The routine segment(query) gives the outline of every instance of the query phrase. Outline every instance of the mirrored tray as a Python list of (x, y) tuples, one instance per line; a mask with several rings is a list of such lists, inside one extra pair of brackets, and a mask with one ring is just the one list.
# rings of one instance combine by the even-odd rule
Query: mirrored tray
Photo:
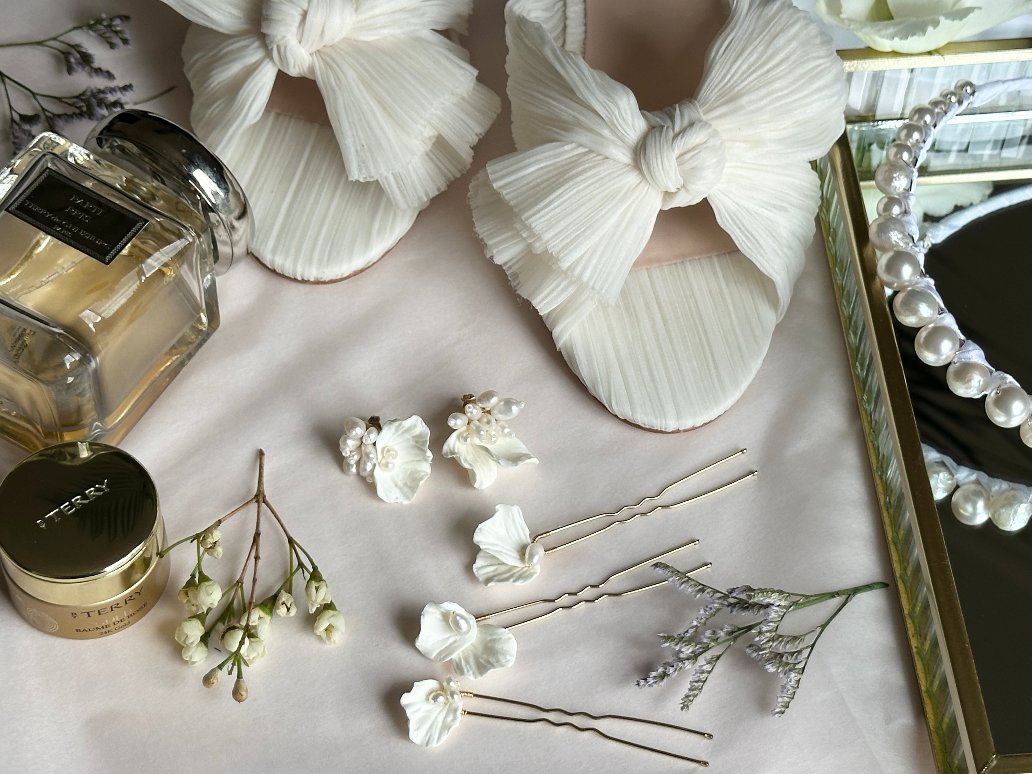
[[(934, 499), (928, 473), (946, 467), (960, 479), (1002, 491), (995, 482), (1007, 482), (1025, 497), (1032, 498), (1032, 449), (1022, 443), (1018, 430), (995, 427), (986, 416), (982, 400), (956, 397), (947, 387), (944, 367), (930, 367), (914, 357), (915, 330), (895, 322), (887, 292), (875, 274), (876, 252), (867, 240), (868, 223), (880, 193), (873, 186), (873, 173), (904, 114), (962, 78), (978, 82), (1032, 75), (1032, 39), (954, 46), (932, 55), (908, 57), (855, 51), (841, 52), (850, 74), (850, 113), (847, 131), (818, 167), (822, 185), (821, 220), (894, 572), (937, 765), (942, 772), (1032, 772), (1032, 620), (1032, 526), (1007, 532), (990, 521), (974, 527), (960, 522), (951, 507), (952, 490)], [(990, 363), (1032, 387), (1032, 349), (1023, 335), (1032, 270), (1025, 231), (1032, 222), (1032, 187), (1024, 202), (971, 222), (928, 252), (925, 267), (962, 330), (983, 348)], [(925, 224), (1010, 191), (1032, 182), (1032, 92), (1012, 94), (954, 120), (939, 133), (922, 166), (918, 196), (925, 196)]]

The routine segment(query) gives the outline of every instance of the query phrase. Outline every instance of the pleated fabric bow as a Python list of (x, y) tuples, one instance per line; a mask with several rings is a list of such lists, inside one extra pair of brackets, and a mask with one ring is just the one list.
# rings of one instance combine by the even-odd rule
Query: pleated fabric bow
[(194, 91), (192, 119), (195, 130), (217, 152), (243, 129), (257, 122), (265, 111), (278, 73), (314, 79), (320, 90), (350, 181), (378, 183), (398, 208), (420, 208), (470, 166), (473, 146), (498, 112), (498, 98), (478, 81), (463, 49), (435, 31), (463, 31), (473, 0), (180, 0), (162, 0), (195, 24), (184, 46), (185, 69)]
[(709, 201), (718, 222), (742, 252), (774, 284), (781, 319), (813, 233), (819, 183), (808, 162), (822, 155), (843, 130), (845, 84), (841, 63), (818, 26), (786, 0), (733, 0), (728, 21), (710, 49), (697, 95), (661, 111), (642, 111), (629, 89), (586, 64), (582, 57), (560, 47), (560, 31), (551, 0), (514, 0), (506, 7), (509, 87), (517, 153), (492, 161), (474, 181), (471, 192), (475, 223), (490, 258), (505, 269), (517, 293), (531, 301), (546, 320), (560, 346), (597, 304), (614, 304), (635, 261), (647, 243), (659, 211)]

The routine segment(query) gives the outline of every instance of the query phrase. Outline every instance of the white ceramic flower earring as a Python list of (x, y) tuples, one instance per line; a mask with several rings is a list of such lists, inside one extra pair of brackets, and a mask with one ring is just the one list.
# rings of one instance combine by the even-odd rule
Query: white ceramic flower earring
[(344, 458), (343, 466), (346, 473), (360, 476), (375, 484), (378, 497), (388, 503), (408, 503), (413, 499), (421, 483), (430, 475), (432, 454), (429, 450), (430, 431), (423, 419), (415, 415), (403, 420), (396, 419), (381, 423), (379, 417), (370, 417), (367, 422), (355, 417), (345, 419), (344, 432), (339, 441), (340, 450)]
[(516, 436), (509, 424), (525, 407), (524, 402), (513, 398), (503, 398), (492, 389), (477, 395), (467, 394), (462, 397), (463, 411), (451, 413), (447, 421), (453, 432), (443, 446), (443, 456), (455, 459), (468, 470), (471, 482), (475, 488), (482, 489), (494, 482), (499, 467), (513, 467), (538, 461)]

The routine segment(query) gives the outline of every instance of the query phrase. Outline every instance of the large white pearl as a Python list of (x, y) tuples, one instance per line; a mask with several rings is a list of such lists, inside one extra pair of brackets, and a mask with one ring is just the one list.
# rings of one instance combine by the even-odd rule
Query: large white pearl
[(357, 439), (361, 439), (366, 430), (366, 425), (364, 421), (357, 417), (347, 417), (344, 421), (344, 433), (348, 438)]
[(515, 418), (525, 406), (524, 402), (513, 398), (505, 398), (500, 401), (494, 409), (493, 413), (496, 418), (504, 421), (508, 421)]
[(885, 160), (892, 162), (901, 162), (911, 167), (915, 166), (917, 159), (917, 153), (912, 145), (901, 141), (891, 142), (887, 148), (885, 154)]
[(869, 236), (871, 243), (881, 250), (911, 250), (918, 235), (917, 228), (900, 218), (889, 215), (882, 215), (873, 220), (869, 227)]
[(468, 419), (465, 413), (455, 412), (449, 415), (447, 422), (452, 429), (458, 430), (464, 427), (468, 424)]
[(935, 118), (935, 111), (925, 105), (921, 105), (912, 109), (908, 117), (909, 121), (925, 126), (929, 126), (933, 125)]
[(1032, 447), (1032, 419), (1028, 420), (1022, 424), (1019, 432), (1022, 442), (1027, 446)]
[(943, 499), (953, 492), (957, 485), (957, 483), (954, 475), (946, 465), (940, 461), (928, 464), (927, 469), (929, 479), (929, 483), (935, 500), (938, 501)]
[(985, 408), (987, 415), (992, 422), (1000, 427), (1011, 428), (1022, 424), (1032, 413), (1032, 401), (1022, 387), (1015, 383), (1005, 383), (992, 390), (986, 397)]
[(915, 339), (915, 352), (922, 361), (931, 366), (942, 366), (950, 362), (956, 354), (960, 346), (960, 339), (955, 330), (945, 325), (932, 323), (922, 328), (918, 333)]
[(936, 115), (936, 124), (941, 123), (948, 110), (948, 103), (940, 97), (935, 97), (928, 101), (928, 107), (935, 111)]
[(913, 167), (901, 162), (890, 161), (879, 166), (875, 173), (875, 180), (877, 188), (884, 194), (895, 196), (902, 196), (911, 192), (916, 178), (916, 173)]
[(985, 394), (989, 387), (993, 371), (985, 364), (975, 361), (959, 361), (951, 364), (947, 370), (946, 378), (949, 388), (954, 394), (966, 398), (976, 398)]
[(877, 215), (889, 215), (897, 217), (901, 217), (910, 214), (910, 206), (908, 200), (902, 197), (892, 196), (885, 196), (880, 198), (876, 206)]
[(940, 97), (947, 105), (947, 112), (959, 107), (960, 99), (958, 95), (955, 91), (947, 89), (940, 93)]
[(467, 403), (464, 407), (464, 414), (471, 420), (476, 420), (480, 418), (483, 413), (483, 409), (474, 403)]
[(362, 477), (367, 478), (372, 475), (376, 467), (376, 463), (375, 459), (368, 457), (364, 457), (358, 467), (358, 472)]
[(476, 399), (477, 402), (482, 408), (491, 409), (496, 406), (500, 399), (499, 394), (493, 390), (488, 390), (481, 393)]
[(990, 503), (990, 516), (994, 524), (1002, 530), (1012, 532), (1020, 530), (1026, 526), (1032, 516), (1032, 505), (1025, 496), (1018, 491), (1011, 489), (1007, 489), (992, 496)]
[(990, 518), (989, 503), (990, 499), (988, 491), (980, 484), (976, 482), (972, 482), (959, 486), (951, 499), (951, 509), (958, 520), (963, 523), (970, 526), (977, 526), (986, 522)]
[(932, 322), (939, 316), (940, 310), (938, 302), (934, 294), (925, 288), (915, 287), (906, 289), (896, 295), (893, 301), (894, 312), (899, 322), (908, 327), (922, 327)]
[(368, 427), (362, 438), (363, 445), (370, 445), (375, 444), (380, 432), (374, 427)]
[(902, 290), (913, 284), (922, 277), (922, 263), (920, 258), (914, 253), (904, 250), (894, 250), (879, 258), (876, 269), (879, 277), (886, 286), (894, 290)]
[(913, 146), (917, 146), (925, 140), (927, 132), (924, 126), (915, 122), (907, 121), (902, 124), (897, 130), (895, 136), (898, 141), (906, 143)]

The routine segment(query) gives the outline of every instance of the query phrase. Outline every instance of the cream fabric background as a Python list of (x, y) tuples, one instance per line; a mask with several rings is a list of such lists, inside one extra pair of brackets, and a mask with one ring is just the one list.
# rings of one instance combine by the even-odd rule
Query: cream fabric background
[[(728, 414), (693, 432), (665, 437), (629, 427), (604, 412), (567, 370), (535, 312), (512, 295), (502, 271), (485, 260), (473, 236), (465, 197), (468, 175), (431, 204), (400, 244), (378, 265), (341, 285), (313, 286), (290, 282), (245, 259), (220, 280), (223, 326), (122, 444), (148, 467), (157, 482), (170, 535), (194, 532), (253, 493), (257, 447), (267, 449), (269, 496), (299, 538), (314, 551), (349, 622), (344, 645), (327, 648), (297, 619), (274, 622), (267, 657), (247, 672), (252, 697), (240, 707), (231, 700), (227, 681), (213, 691), (200, 686), (203, 669), (183, 664), (171, 635), (183, 613), (174, 596), (191, 563), (186, 553), (173, 554), (172, 579), (160, 607), (132, 629), (107, 639), (75, 643), (46, 636), (24, 624), (0, 592), (3, 770), (12, 772), (541, 771), (684, 771), (683, 765), (570, 731), (465, 718), (446, 744), (428, 752), (408, 742), (398, 697), (416, 680), (446, 673), (414, 650), (419, 612), (427, 601), (454, 600), (476, 613), (577, 587), (694, 536), (702, 539), (678, 564), (715, 563), (704, 579), (721, 587), (743, 583), (820, 591), (891, 577), (823, 250), (814, 242), (792, 304), (756, 381)], [(665, 656), (652, 635), (684, 625), (696, 606), (670, 588), (609, 602), (518, 629), (518, 662), (469, 686), (474, 690), (589, 711), (627, 713), (706, 728), (717, 737), (707, 744), (649, 732), (638, 738), (708, 757), (714, 772), (921, 772), (933, 767), (895, 593), (891, 590), (858, 597), (822, 638), (793, 707), (780, 721), (769, 716), (778, 683), (741, 652), (730, 652), (690, 714), (678, 711), (681, 682), (644, 692), (632, 682)], [(741, 465), (762, 471), (756, 480), (701, 507), (661, 516), (548, 558), (542, 577), (525, 589), (484, 589), (472, 578), (472, 531), (502, 501), (521, 505), (533, 530), (620, 505), (744, 444), (751, 450)], [(67, 0), (49, 5), (45, 24), (35, 4), (7, 2), (2, 40), (17, 40), (83, 21), (101, 10), (132, 12), (133, 49), (104, 60), (146, 96), (175, 83), (175, 92), (147, 106), (185, 122), (189, 99), (177, 53), (186, 25), (156, 1)], [(346, 414), (409, 415), (421, 413), (433, 430), (434, 473), (410, 506), (383, 505), (364, 482), (342, 475), (335, 443)], [(438, 455), (455, 396), (490, 387), (528, 401), (515, 427), (542, 463), (504, 472), (486, 492), (473, 491), (463, 470)], [(468, 44), (488, 86), (504, 93), (502, 0), (479, 0)], [(504, 114), (478, 148), (474, 168), (512, 147)], [(2, 50), (0, 67), (34, 66), (58, 80), (52, 60)], [(221, 561), (226, 576), (236, 576), (240, 551), (230, 550)], [(21, 455), (4, 447), (0, 472), (6, 472)], [(230, 522), (225, 531), (241, 548), (246, 536)], [(706, 478), (714, 484), (732, 477), (736, 468)]]

